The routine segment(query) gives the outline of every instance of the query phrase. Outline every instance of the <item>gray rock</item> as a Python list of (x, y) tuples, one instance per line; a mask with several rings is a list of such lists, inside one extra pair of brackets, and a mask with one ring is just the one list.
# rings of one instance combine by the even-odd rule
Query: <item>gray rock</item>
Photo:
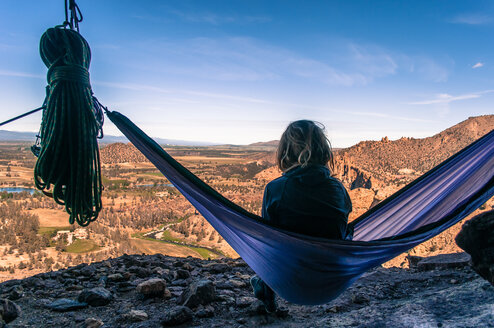
[(227, 272), (231, 270), (231, 267), (224, 263), (212, 263), (205, 266), (203, 267), (206, 269), (210, 272), (215, 274), (219, 273), (223, 273)]
[(189, 271), (187, 270), (180, 269), (176, 271), (176, 278), (179, 279), (187, 279), (191, 277), (191, 275)]
[(112, 301), (113, 297), (111, 292), (104, 288), (100, 287), (95, 288), (83, 290), (78, 297), (78, 301), (81, 302), (87, 303), (92, 306), (101, 306), (106, 305)]
[(125, 279), (123, 275), (119, 273), (114, 273), (116, 274), (111, 274), (107, 276), (108, 281), (113, 282), (120, 282), (125, 280)]
[(8, 298), (11, 300), (16, 300), (21, 298), (24, 294), (24, 290), (22, 286), (21, 285), (17, 285), (13, 287), (9, 294)]
[(443, 254), (435, 256), (424, 258), (418, 261), (416, 268), (420, 271), (425, 271), (439, 269), (446, 269), (461, 268), (469, 265), (470, 257), (467, 253), (452, 253), (450, 254)]
[(494, 209), (480, 214), (468, 221), (463, 225), (461, 230), (455, 239), (457, 245), (471, 255), (472, 261), (472, 268), (481, 276), (493, 285), (494, 285)]
[(148, 320), (149, 316), (148, 315), (145, 311), (139, 310), (132, 310), (127, 313), (122, 315), (122, 317), (123, 321), (138, 322), (144, 321)]
[(61, 298), (56, 300), (51, 303), (47, 304), (46, 307), (54, 311), (60, 312), (64, 312), (71, 311), (88, 307), (88, 303), (75, 301), (75, 300), (65, 298)]
[(21, 315), (21, 308), (15, 303), (9, 300), (5, 299), (0, 299), (0, 315), (6, 323), (8, 323), (14, 320), (20, 315)]
[(176, 306), (170, 310), (166, 313), (161, 321), (161, 324), (166, 327), (179, 325), (193, 320), (193, 312), (188, 307), (182, 306)]
[(200, 305), (196, 311), (195, 314), (196, 317), (201, 318), (210, 318), (214, 316), (215, 312), (214, 308), (210, 305), (208, 305), (204, 307)]
[(103, 321), (99, 319), (95, 318), (87, 318), (84, 323), (85, 323), (85, 328), (98, 328), (102, 326), (103, 326)]
[(186, 288), (180, 296), (177, 302), (178, 304), (193, 308), (199, 305), (204, 305), (208, 304), (216, 299), (216, 291), (212, 281), (206, 279), (202, 279), (193, 283)]
[(242, 308), (248, 307), (249, 306), (257, 300), (256, 298), (252, 297), (239, 297), (238, 299), (237, 297), (236, 303), (237, 307)]
[(136, 287), (136, 291), (145, 297), (148, 297), (163, 296), (166, 288), (166, 283), (164, 279), (157, 278), (153, 278), (148, 280), (141, 283)]
[(238, 288), (242, 288), (247, 286), (247, 284), (243, 281), (235, 279), (231, 279), (228, 281), (233, 287)]
[(369, 303), (370, 300), (368, 296), (363, 293), (353, 293), (351, 296), (352, 302), (355, 304), (364, 304)]
[(267, 314), (266, 309), (264, 305), (261, 301), (256, 299), (249, 307), (247, 311), (248, 314), (253, 315), (258, 315)]

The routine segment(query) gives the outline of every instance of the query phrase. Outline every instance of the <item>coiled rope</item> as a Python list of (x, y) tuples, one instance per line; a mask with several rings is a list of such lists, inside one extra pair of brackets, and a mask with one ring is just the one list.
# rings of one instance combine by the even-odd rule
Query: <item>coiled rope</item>
[(92, 95), (88, 71), (91, 57), (90, 49), (86, 40), (76, 31), (59, 26), (47, 30), (42, 36), (40, 42), (40, 54), (44, 63), (48, 68), (47, 78), (48, 82), (47, 93), (40, 131), (40, 153), (34, 170), (35, 186), (53, 199), (59, 204), (64, 205), (66, 210), (70, 215), (69, 222), (85, 226), (96, 219), (102, 207), (101, 198), (102, 186), (100, 161), (97, 137), (102, 137), (103, 114), (99, 103)]

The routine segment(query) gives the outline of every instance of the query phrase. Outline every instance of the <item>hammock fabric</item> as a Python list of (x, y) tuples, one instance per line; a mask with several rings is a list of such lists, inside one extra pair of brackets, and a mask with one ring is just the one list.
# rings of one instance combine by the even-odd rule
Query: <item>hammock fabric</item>
[(285, 231), (264, 224), (261, 218), (243, 209), (225, 198), (177, 162), (156, 143), (126, 117), (117, 112), (108, 112), (108, 116), (113, 122), (140, 151), (160, 170), (208, 221), (258, 275), (279, 295), (290, 302), (309, 305), (322, 304), (334, 299), (368, 270), (385, 262), (413, 247), (433, 237), (461, 220), (488, 200), (494, 193), (494, 130), (450, 158), (361, 216), (350, 224), (354, 231), (354, 241), (321, 239)]

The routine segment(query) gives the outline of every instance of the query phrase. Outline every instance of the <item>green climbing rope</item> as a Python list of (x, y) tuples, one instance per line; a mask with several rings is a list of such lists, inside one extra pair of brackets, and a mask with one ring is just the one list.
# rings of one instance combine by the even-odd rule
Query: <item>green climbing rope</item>
[(44, 63), (48, 68), (47, 78), (48, 82), (46, 104), (43, 114), (40, 132), (40, 152), (34, 171), (35, 183), (36, 187), (54, 199), (58, 204), (64, 205), (66, 210), (70, 215), (69, 222), (85, 226), (96, 219), (102, 207), (101, 198), (102, 186), (100, 161), (97, 137), (102, 135), (103, 114), (93, 98), (88, 72), (91, 56), (90, 48), (86, 40), (76, 31), (59, 26), (47, 30), (42, 36), (40, 42), (40, 54)]

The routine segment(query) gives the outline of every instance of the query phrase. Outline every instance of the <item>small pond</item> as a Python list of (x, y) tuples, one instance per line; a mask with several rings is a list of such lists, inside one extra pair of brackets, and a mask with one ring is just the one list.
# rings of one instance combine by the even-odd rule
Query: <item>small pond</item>
[(0, 187), (0, 192), (5, 192), (3, 191), (10, 193), (19, 193), (25, 191), (30, 192), (28, 193), (33, 194), (35, 190), (36, 189), (31, 188), (19, 187)]

